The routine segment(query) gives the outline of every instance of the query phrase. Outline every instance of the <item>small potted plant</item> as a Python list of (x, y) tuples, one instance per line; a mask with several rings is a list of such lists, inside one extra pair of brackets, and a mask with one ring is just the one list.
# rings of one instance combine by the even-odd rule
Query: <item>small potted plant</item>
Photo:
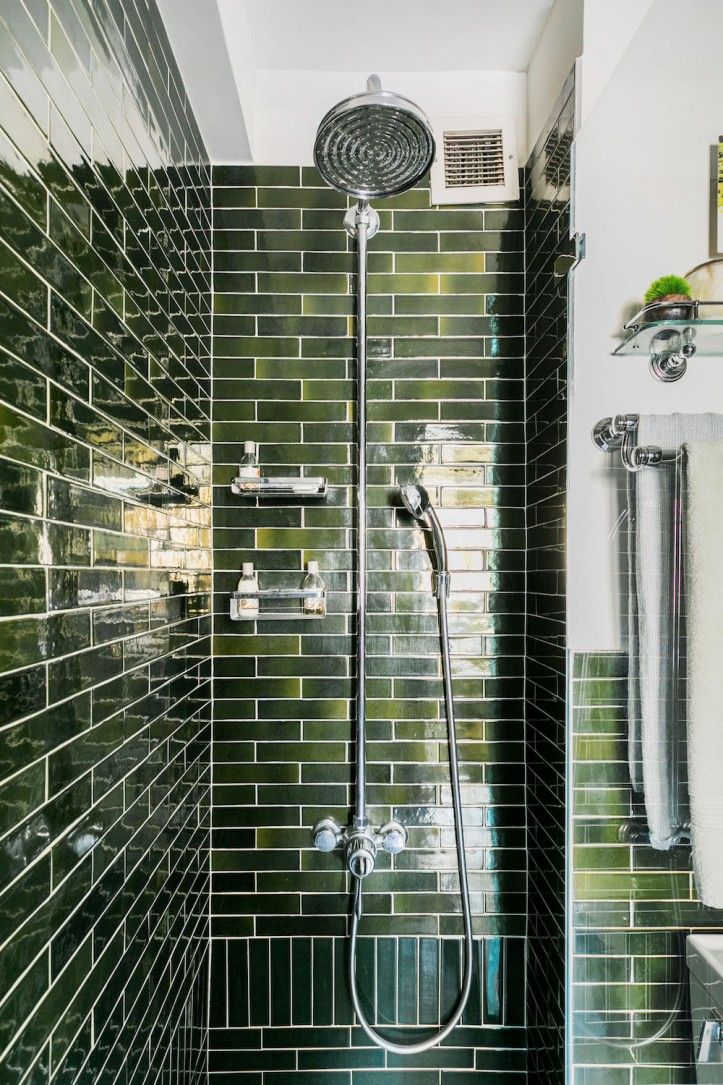
[(651, 322), (662, 320), (689, 320), (695, 315), (696, 302), (692, 299), (690, 286), (686, 279), (680, 276), (671, 274), (660, 277), (651, 284), (644, 296), (645, 306), (645, 322)]

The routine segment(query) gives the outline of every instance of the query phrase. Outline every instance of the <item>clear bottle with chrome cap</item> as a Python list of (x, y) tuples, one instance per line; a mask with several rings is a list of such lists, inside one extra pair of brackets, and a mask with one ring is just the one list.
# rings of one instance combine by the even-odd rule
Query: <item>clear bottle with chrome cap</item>
[(245, 441), (243, 446), (244, 452), (238, 468), (238, 477), (243, 478), (258, 478), (260, 475), (260, 469), (258, 461), (257, 446), (255, 442), (251, 441)]
[(260, 471), (256, 443), (252, 441), (245, 441), (243, 446), (244, 452), (239, 465), (237, 475), (231, 486), (233, 492), (239, 494), (258, 493), (261, 488)]
[(259, 589), (258, 578), (252, 562), (242, 564), (242, 573), (237, 586), (237, 590), (231, 598), (230, 616), (233, 621), (256, 620), (259, 616), (259, 599), (257, 595)]
[(325, 584), (319, 573), (319, 562), (311, 559), (307, 564), (307, 574), (302, 584), (302, 590), (317, 591), (318, 595), (310, 596), (303, 599), (303, 608), (305, 615), (324, 616), (326, 612), (325, 591)]

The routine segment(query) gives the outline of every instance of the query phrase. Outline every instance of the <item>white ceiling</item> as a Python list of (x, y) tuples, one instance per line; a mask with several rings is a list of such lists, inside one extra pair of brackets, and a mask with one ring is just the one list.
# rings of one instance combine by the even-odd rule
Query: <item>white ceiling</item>
[(525, 71), (554, 0), (366, 0), (362, 5), (346, 0), (218, 0), (231, 58), (242, 43), (237, 36), (251, 34), (256, 68), (271, 70), (338, 71), (362, 69), (396, 71)]
[[(379, 72), (389, 87), (418, 97), (431, 114), (468, 115), (490, 111), (519, 115), (520, 89), (514, 79), (524, 80), (527, 68), (555, 0), (367, 0), (361, 5), (350, 0), (157, 0), (212, 162), (309, 162), (316, 123), (330, 103), (361, 88), (370, 72)], [(518, 126), (523, 139), (526, 120), (522, 112)]]

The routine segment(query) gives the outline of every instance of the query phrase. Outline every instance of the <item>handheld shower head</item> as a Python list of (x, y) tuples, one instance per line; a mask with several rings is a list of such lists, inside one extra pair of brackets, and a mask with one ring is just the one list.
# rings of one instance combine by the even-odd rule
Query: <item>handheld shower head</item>
[(426, 517), (428, 511), (431, 507), (431, 502), (427, 490), (421, 485), (408, 484), (401, 487), (400, 494), (405, 507), (410, 514), (416, 519), (421, 520)]
[(446, 544), (440, 522), (427, 491), (424, 487), (418, 484), (408, 484), (400, 488), (400, 492), (403, 503), (408, 512), (416, 519), (426, 526), (431, 528), (437, 562), (437, 572), (442, 573), (448, 573), (448, 557)]

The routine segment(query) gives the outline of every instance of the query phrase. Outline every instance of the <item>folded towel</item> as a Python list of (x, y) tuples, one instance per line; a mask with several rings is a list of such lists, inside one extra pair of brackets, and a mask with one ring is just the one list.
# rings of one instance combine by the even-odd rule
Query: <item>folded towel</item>
[(642, 759), (638, 659), (639, 655), (639, 628), (636, 585), (635, 581), (636, 559), (635, 501), (636, 487), (636, 474), (627, 473), (627, 507), (629, 511), (628, 529), (626, 534), (628, 582), (627, 587), (628, 615), (628, 652), (629, 656), (628, 677), (628, 757), (631, 785), (636, 795), (643, 795)]
[[(685, 782), (680, 771), (685, 726), (678, 710), (678, 689), (674, 687), (676, 670), (673, 658), (674, 645), (673, 537), (678, 486), (675, 463), (643, 469), (635, 475), (633, 565), (631, 572), (635, 599), (631, 601), (629, 638), (630, 674), (628, 703), (630, 772), (634, 788), (643, 790), (651, 845), (658, 850), (668, 850), (675, 842), (675, 833), (685, 819)], [(666, 449), (678, 449), (684, 441), (723, 438), (723, 415), (709, 413), (696, 415), (640, 415), (636, 439), (640, 445), (656, 445)]]
[(723, 440), (710, 441), (691, 441), (686, 443), (686, 565), (687, 619), (688, 777), (694, 869), (698, 894), (702, 902), (709, 907), (723, 908), (723, 565), (721, 561), (721, 541), (723, 537)]

